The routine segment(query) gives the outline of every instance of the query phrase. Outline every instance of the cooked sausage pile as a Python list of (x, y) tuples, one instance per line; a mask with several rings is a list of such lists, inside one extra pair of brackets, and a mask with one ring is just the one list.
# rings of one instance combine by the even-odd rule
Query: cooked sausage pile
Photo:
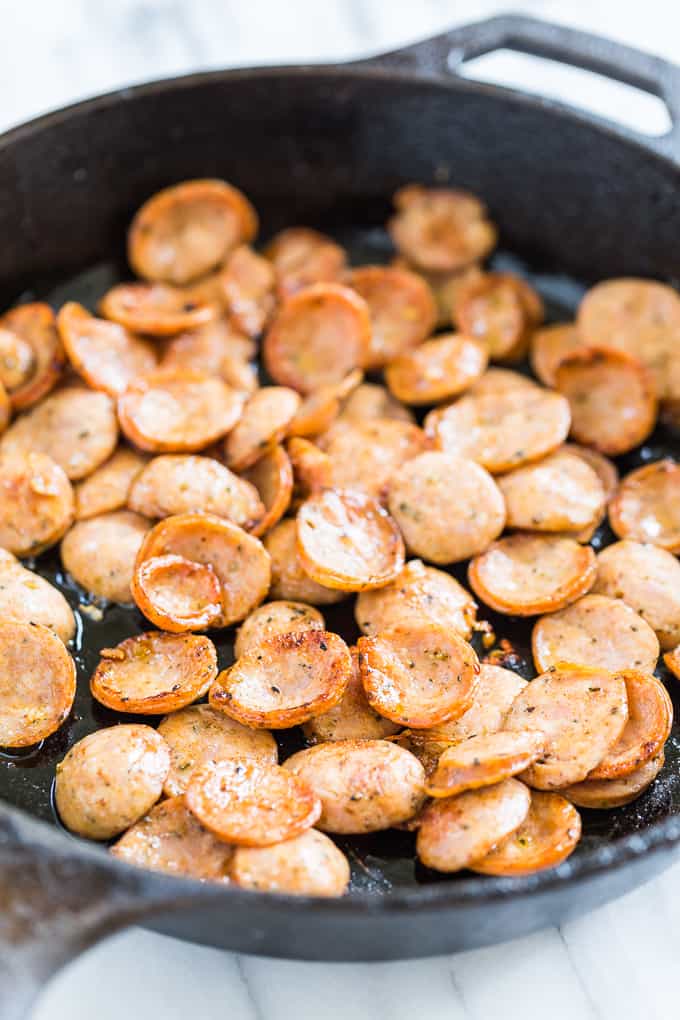
[[(74, 834), (114, 842), (111, 853), (137, 865), (255, 889), (334, 896), (348, 888), (349, 862), (328, 835), (415, 829), (418, 858), (431, 869), (513, 876), (554, 867), (574, 850), (582, 828), (577, 807), (610, 808), (639, 797), (660, 771), (672, 720), (670, 696), (653, 674), (661, 648), (670, 670), (680, 677), (680, 469), (668, 460), (646, 464), (620, 481), (612, 459), (643, 443), (658, 419), (680, 424), (680, 296), (666, 284), (628, 278), (597, 284), (585, 295), (575, 323), (544, 326), (542, 299), (523, 278), (482, 268), (497, 239), (483, 204), (465, 192), (409, 186), (398, 191), (388, 229), (398, 253), (391, 265), (350, 267), (343, 247), (315, 230), (293, 226), (256, 252), (257, 215), (245, 195), (222, 181), (201, 179), (165, 189), (140, 208), (129, 231), (129, 261), (140, 281), (117, 285), (103, 296), (96, 315), (72, 301), (55, 313), (44, 303), (21, 304), (0, 318), (0, 746), (31, 746), (55, 732), (70, 713), (77, 684), (69, 647), (76, 621), (61, 593), (18, 561), (60, 542), (63, 567), (91, 598), (135, 604), (154, 628), (104, 651), (90, 682), (93, 699), (143, 721), (100, 729), (76, 743), (58, 767), (54, 797), (62, 821)], [(536, 679), (527, 682), (490, 654), (481, 664), (470, 642), (474, 629), (485, 631), (475, 599), (501, 614), (532, 618)], [(356, 647), (326, 628), (323, 608), (355, 594)], [(204, 631), (236, 625), (235, 663), (220, 673), (215, 646)], [(279, 764), (274, 731), (301, 726), (308, 746)], [(588, 542), (606, 515), (619, 540), (597, 555)], [(468, 560), (468, 591), (443, 568)], [(259, 385), (254, 362), (258, 348), (271, 384)], [(535, 378), (512, 370), (529, 355)], [(163, 715), (156, 729), (143, 719)]]

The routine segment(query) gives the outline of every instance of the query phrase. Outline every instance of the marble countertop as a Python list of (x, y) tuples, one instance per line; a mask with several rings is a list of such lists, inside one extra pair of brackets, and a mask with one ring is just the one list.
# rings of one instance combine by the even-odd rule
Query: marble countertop
[[(111, 1020), (161, 1017), (165, 1020), (273, 1020), (322, 1016), (327, 1020), (408, 1020), (417, 1015), (434, 1020), (665, 1020), (677, 1015), (675, 972), (680, 951), (680, 863), (658, 879), (587, 917), (499, 947), (421, 961), (365, 965), (321, 965), (248, 958), (195, 946), (139, 930), (131, 930), (96, 947), (60, 974), (46, 989), (32, 1020)], [(143, 80), (209, 67), (318, 60), (340, 60), (389, 48), (501, 10), (504, 5), (480, 0), (247, 0), (0, 0), (0, 130), (45, 110), (96, 92)], [(648, 0), (643, 4), (614, 0), (528, 0), (520, 10), (610, 35), (680, 61), (680, 11), (665, 0)], [(549, 91), (638, 125), (663, 125), (663, 113), (649, 97), (631, 99), (611, 84), (587, 82), (562, 69), (529, 67), (511, 56), (500, 56), (484, 69), (489, 76), (545, 92)]]

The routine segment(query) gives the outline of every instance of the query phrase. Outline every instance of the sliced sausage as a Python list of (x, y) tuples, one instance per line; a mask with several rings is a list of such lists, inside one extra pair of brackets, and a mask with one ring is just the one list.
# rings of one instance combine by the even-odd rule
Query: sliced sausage
[(657, 412), (657, 403), (653, 381), (646, 368), (632, 356), (613, 348), (591, 347), (577, 350), (565, 356), (556, 369), (555, 388), (568, 399), (571, 412), (571, 434), (576, 441), (593, 447), (603, 453), (615, 456), (629, 451), (643, 442), (654, 428)]
[(288, 435), (295, 437), (316, 436), (328, 429), (340, 412), (341, 404), (363, 380), (363, 371), (355, 369), (337, 383), (323, 385), (309, 394), (302, 401), (288, 428)]
[(489, 273), (483, 275), (478, 281), (467, 286), (456, 307), (455, 320), (461, 332), (484, 343), (492, 360), (520, 361), (526, 354), (531, 333), (544, 317), (543, 305), (539, 296), (527, 282), (511, 273)]
[(153, 458), (136, 477), (129, 492), (128, 505), (134, 511), (150, 518), (162, 518), (182, 513), (203, 512), (223, 517), (248, 530), (264, 516), (264, 507), (254, 486), (236, 475), (218, 461), (207, 456), (166, 454)]
[(527, 682), (517, 674), (505, 668), (482, 662), (471, 706), (459, 717), (436, 726), (433, 730), (412, 734), (412, 738), (424, 738), (423, 750), (427, 752), (429, 742), (442, 748), (453, 743), (457, 744), (475, 737), (482, 737), (496, 733), (501, 729), (512, 704), (520, 692), (527, 686)]
[(292, 465), (284, 447), (276, 445), (266, 451), (252, 466), (242, 473), (243, 480), (253, 486), (258, 493), (264, 508), (264, 513), (256, 524), (251, 528), (252, 534), (259, 537), (271, 531), (278, 523), (286, 512), (291, 502), (294, 482)]
[(325, 605), (341, 601), (345, 596), (345, 592), (329, 588), (314, 581), (304, 570), (297, 548), (297, 522), (291, 518), (280, 522), (267, 533), (264, 540), (265, 547), (271, 558), (271, 579), (270, 596), (275, 599), (296, 600), (317, 605)]
[(276, 275), (279, 296), (285, 298), (315, 283), (339, 281), (344, 273), (347, 257), (343, 248), (326, 235), (307, 227), (292, 227), (279, 232), (265, 248), (264, 254), (273, 264)]
[(571, 420), (568, 401), (562, 395), (537, 388), (479, 397), (465, 396), (443, 410), (434, 410), (425, 420), (426, 433), (438, 448), (450, 454), (467, 457), (476, 461), (493, 473), (500, 473), (541, 458), (555, 449), (567, 438)]
[(654, 545), (625, 540), (613, 544), (602, 550), (597, 557), (597, 575), (592, 591), (614, 598), (620, 598), (630, 606), (650, 625), (657, 635), (662, 650), (670, 649), (680, 642), (680, 564), (672, 554)]
[(51, 457), (65, 472), (69, 480), (79, 480), (89, 475), (110, 457), (117, 443), (118, 431), (114, 403), (107, 394), (75, 386), (51, 394), (39, 404), (15, 420), (0, 441), (0, 452), (9, 454), (39, 452)]
[(469, 638), (476, 618), (477, 607), (470, 593), (449, 574), (423, 564), (421, 560), (416, 559), (408, 562), (394, 580), (381, 589), (361, 592), (356, 601), (355, 618), (358, 625), (365, 634), (374, 635), (398, 625), (407, 625), (427, 620), (452, 629), (465, 638)]
[(349, 288), (333, 283), (319, 283), (303, 289), (287, 299), (278, 311), (264, 338), (263, 353), (264, 364), (273, 381), (307, 394), (324, 385), (340, 382), (349, 372), (364, 365), (368, 355), (371, 333), (371, 325), (368, 307), (361, 297)]
[(267, 846), (295, 838), (315, 824), (321, 812), (321, 804), (318, 798), (302, 779), (277, 765), (263, 763), (250, 758), (230, 758), (215, 762), (209, 762), (193, 771), (185, 796), (187, 807), (202, 824), (219, 838), (239, 846)]
[(533, 874), (559, 865), (572, 853), (579, 841), (582, 827), (580, 815), (570, 802), (559, 794), (531, 791), (531, 801), (528, 814), (517, 830), (494, 847), (487, 855), (469, 865), (470, 870), (483, 874), (505, 877), (513, 877)]
[(38, 554), (60, 540), (72, 523), (75, 513), (75, 504), (72, 486), (62, 468), (44, 453), (0, 455), (0, 546), (18, 556), (24, 557)]
[(373, 419), (392, 419), (410, 422), (414, 421), (412, 412), (393, 397), (385, 387), (376, 383), (362, 383), (347, 397), (340, 411), (339, 420), (342, 424), (369, 421)]
[(153, 452), (194, 452), (202, 449), (219, 439), (232, 429), (241, 416), (244, 398), (243, 393), (228, 386), (220, 379), (195, 372), (165, 369), (135, 380), (118, 399), (118, 414), (121, 428), (129, 440), (141, 449)]
[(329, 710), (308, 720), (302, 727), (308, 743), (313, 744), (329, 741), (348, 740), (381, 739), (396, 734), (401, 727), (379, 714), (370, 706), (363, 687), (359, 666), (359, 656), (357, 648), (351, 648), (352, 666), (351, 674), (345, 691), (340, 701)]
[(427, 790), (428, 795), (437, 798), (455, 796), (465, 791), (489, 786), (522, 772), (540, 757), (544, 749), (545, 740), (541, 732), (530, 730), (515, 732), (503, 731), (485, 735), (471, 737), (445, 750), (439, 758), (435, 770), (429, 779)]
[(561, 609), (588, 592), (595, 580), (596, 566), (595, 554), (590, 547), (579, 545), (573, 538), (520, 532), (497, 540), (487, 551), (470, 562), (468, 576), (473, 591), (489, 606), (499, 612), (521, 616), (529, 616)]
[(233, 666), (219, 674), (210, 691), (210, 705), (242, 723), (256, 728), (283, 729), (300, 724), (328, 710), (340, 701), (350, 679), (351, 661), (349, 650), (340, 636), (324, 630), (308, 630), (279, 634), (264, 641), (240, 657)]
[(79, 520), (122, 509), (128, 505), (128, 498), (132, 484), (147, 463), (147, 457), (133, 450), (121, 445), (109, 459), (75, 487), (76, 516)]
[(574, 323), (560, 323), (547, 326), (532, 332), (530, 343), (530, 360), (532, 369), (537, 378), (546, 386), (550, 388), (555, 387), (557, 369), (564, 358), (583, 348), (584, 344)]
[(402, 748), (386, 740), (340, 740), (321, 744), (296, 753), (286, 760), (284, 767), (307, 783), (321, 800), (323, 810), (316, 826), (326, 832), (354, 834), (379, 831), (407, 821), (416, 815), (424, 801), (424, 772), (417, 758)]
[(206, 629), (211, 626), (218, 626), (223, 613), (221, 584), (211, 565), (194, 562), (173, 553), (148, 558), (136, 563), (131, 582), (132, 597), (142, 613), (157, 627), (175, 633)]
[(479, 280), (483, 275), (479, 262), (474, 262), (461, 269), (450, 271), (426, 271), (419, 267), (414, 267), (403, 256), (396, 256), (390, 264), (396, 268), (408, 269), (416, 273), (423, 278), (429, 287), (434, 298), (437, 312), (437, 327), (442, 328), (451, 327), (454, 322), (456, 308), (465, 294), (468, 287)]
[(148, 534), (138, 554), (137, 567), (153, 557), (175, 555), (196, 563), (211, 566), (221, 585), (222, 613), (215, 625), (225, 627), (245, 618), (266, 596), (270, 581), (270, 557), (259, 540), (225, 519), (210, 514), (197, 513), (176, 515), (159, 522)]
[(16, 306), (0, 317), (0, 330), (8, 332), (15, 340), (13, 347), (14, 357), (19, 356), (20, 369), (13, 379), (8, 379), (6, 384), (13, 410), (18, 411), (24, 410), (41, 400), (56, 385), (66, 363), (66, 357), (57, 328), (54, 312), (50, 306), (40, 301)]
[(601, 667), (615, 672), (630, 669), (653, 673), (659, 654), (659, 643), (652, 628), (624, 601), (597, 594), (587, 594), (561, 611), (540, 618), (534, 626), (532, 634), (533, 657), (537, 670), (543, 672), (560, 662), (564, 662)]
[(102, 729), (88, 735), (76, 743), (56, 767), (55, 800), (61, 821), (71, 832), (95, 840), (108, 840), (127, 829), (145, 815), (160, 797), (170, 762), (169, 751), (161, 736), (149, 726), (141, 724), (123, 724)]
[(22, 386), (31, 376), (35, 369), (35, 356), (31, 345), (16, 333), (0, 326), (0, 383), (8, 394)]
[(497, 396), (503, 396), (508, 392), (534, 390), (539, 389), (534, 379), (511, 369), (491, 365), (484, 373), (468, 390), (467, 395), (476, 397)]
[(350, 272), (347, 282), (364, 300), (368, 306), (371, 319), (371, 336), (366, 366), (370, 368), (380, 368), (422, 343), (435, 329), (437, 312), (432, 292), (425, 281), (419, 276), (402, 268), (372, 265), (359, 267)]
[(530, 792), (524, 784), (515, 779), (510, 778), (492, 786), (477, 790), (469, 790), (457, 796), (437, 800), (427, 806), (422, 815), (416, 841), (416, 853), (424, 865), (435, 870), (449, 873), (459, 871), (487, 854), (497, 844), (517, 830), (527, 816), (530, 804)]
[(394, 521), (378, 502), (360, 492), (337, 489), (328, 489), (311, 497), (301, 506), (297, 516), (297, 549), (304, 571), (318, 583), (345, 591), (357, 591), (382, 587), (397, 576), (404, 565), (404, 546), (400, 532)]
[(634, 772), (643, 764), (663, 752), (664, 745), (670, 734), (673, 720), (673, 706), (666, 689), (652, 674), (629, 669), (623, 672), (626, 687), (628, 706), (628, 719), (621, 735), (598, 766), (589, 773), (587, 780), (616, 779)]
[(336, 424), (318, 443), (333, 463), (333, 484), (339, 488), (360, 489), (377, 498), (383, 498), (392, 475), (402, 464), (421, 453), (426, 447), (425, 435), (421, 429), (415, 425), (404, 421), (384, 419), (377, 419), (353, 424)]
[(350, 868), (346, 857), (326, 835), (314, 829), (310, 829), (297, 837), (271, 847), (236, 847), (231, 864), (230, 875), (233, 881), (242, 888), (293, 895), (333, 897), (342, 896), (348, 886), (350, 878)]
[(206, 704), (198, 704), (174, 712), (159, 722), (158, 733), (163, 737), (170, 751), (170, 769), (164, 785), (164, 793), (169, 797), (174, 797), (185, 793), (191, 777), (195, 769), (210, 761), (217, 761), (227, 758), (251, 758), (264, 764), (278, 764), (278, 748), (272, 735), (267, 731), (246, 727)]
[(387, 228), (398, 251), (420, 269), (436, 271), (453, 271), (464, 267), (474, 261), (485, 258), (495, 246), (497, 237), (496, 229), (486, 216), (486, 209), (476, 197), (465, 191), (443, 188), (427, 188), (414, 184), (400, 188), (393, 197), (396, 213), (388, 223)]
[(238, 658), (258, 648), (260, 644), (274, 637), (284, 634), (300, 633), (307, 630), (325, 630), (324, 616), (314, 607), (301, 602), (286, 600), (266, 602), (252, 612), (238, 629), (234, 645), (234, 654)]
[(60, 309), (57, 320), (60, 335), (70, 362), (74, 369), (93, 389), (102, 391), (113, 397), (119, 396), (137, 378), (153, 372), (157, 366), (157, 354), (149, 342), (134, 335), (119, 323), (93, 317), (83, 306), (74, 302), (69, 302)]
[(432, 727), (463, 714), (471, 705), (476, 687), (479, 665), (473, 649), (463, 638), (437, 623), (425, 622), (418, 625), (398, 626), (372, 637), (360, 637), (357, 644), (361, 679), (370, 705), (378, 713), (400, 725), (421, 728)]
[(206, 694), (217, 673), (217, 653), (214, 645), (207, 637), (192, 634), (180, 635), (152, 632), (148, 632), (126, 639), (113, 648), (103, 648), (100, 653), (100, 661), (90, 681), (90, 691), (96, 700), (114, 711), (148, 715), (174, 711), (185, 707)]
[(605, 493), (601, 482), (594, 470), (581, 458), (565, 449), (560, 448), (540, 461), (517, 468), (498, 479), (498, 485), (507, 509), (507, 524), (510, 528), (544, 532), (578, 532), (603, 514), (605, 503)]
[(544, 754), (522, 776), (531, 787), (547, 790), (562, 788), (581, 781), (600, 763), (621, 736), (628, 717), (626, 685), (623, 675), (598, 668), (562, 664), (534, 679), (515, 699), (505, 720), (504, 728), (512, 731), (534, 729), (541, 731), (546, 739)]
[(245, 405), (240, 419), (225, 440), (225, 454), (227, 465), (235, 471), (242, 471), (254, 464), (268, 448), (279, 443), (283, 439), (292, 420), (300, 404), (300, 395), (293, 390), (282, 386), (271, 386), (261, 388), (252, 395)]
[(220, 318), (192, 331), (181, 334), (171, 339), (164, 348), (160, 368), (175, 371), (190, 371), (221, 378), (230, 385), (237, 387), (230, 377), (235, 365), (246, 365), (256, 355), (256, 346), (253, 340), (236, 330), (226, 318)]
[(182, 285), (205, 275), (222, 263), (225, 258), (239, 243), (252, 241), (257, 231), (258, 224), (256, 212), (243, 193), (224, 181), (212, 179), (199, 179), (186, 181), (159, 191), (144, 203), (133, 219), (128, 236), (128, 259), (135, 273), (144, 279)]
[(0, 624), (0, 747), (20, 748), (36, 744), (56, 731), (68, 716), (73, 704), (76, 690), (76, 672), (73, 660), (60, 639), (49, 628), (32, 622), (28, 623), (2, 620)]
[(248, 336), (255, 337), (261, 334), (273, 313), (276, 301), (274, 291), (276, 279), (275, 271), (270, 261), (257, 253), (247, 245), (241, 245), (231, 253), (219, 278), (227, 310), (236, 327)]
[(113, 855), (129, 864), (155, 871), (184, 876), (203, 881), (227, 883), (234, 849), (217, 838), (200, 824), (187, 808), (183, 797), (173, 797), (156, 805), (127, 831), (109, 850)]
[(616, 779), (593, 780), (588, 779), (565, 788), (562, 793), (572, 802), (582, 808), (608, 810), (622, 806), (635, 800), (650, 786), (664, 766), (664, 754), (660, 754), (646, 762), (634, 771)]
[(0, 548), (0, 620), (39, 624), (49, 628), (65, 643), (69, 642), (75, 634), (75, 621), (73, 613), (62, 593), (41, 576), (29, 570), (19, 563), (12, 554)]
[(404, 464), (391, 478), (388, 491), (388, 509), (399, 527), (410, 552), (436, 564), (447, 564), (467, 559), (484, 551), (502, 533), (505, 523), (505, 505), (502, 493), (489, 473), (474, 461), (436, 451), (423, 453)]
[(619, 475), (618, 470), (614, 462), (600, 452), (589, 447), (573, 443), (567, 443), (560, 447), (562, 451), (567, 452), (578, 457), (591, 467), (598, 477), (604, 489), (606, 503), (609, 503), (619, 484)]
[(400, 355), (388, 364), (385, 373), (386, 382), (393, 396), (407, 404), (421, 405), (434, 403), (452, 398), (466, 390), (481, 377), (487, 365), (488, 355), (483, 342), (471, 337), (454, 333), (435, 337), (413, 350)]
[(680, 552), (680, 465), (668, 459), (645, 465), (629, 473), (623, 480), (609, 507), (610, 525), (618, 537), (655, 545), (675, 553)]
[(145, 518), (128, 511), (116, 511), (76, 522), (61, 542), (61, 558), (64, 567), (78, 584), (89, 594), (115, 602), (132, 603), (131, 583), (136, 557), (149, 528), (149, 523)]
[(294, 482), (293, 507), (296, 508), (308, 498), (324, 489), (332, 486), (333, 474), (333, 465), (328, 455), (313, 443), (301, 437), (292, 437), (285, 445), (293, 468)]
[(219, 312), (214, 304), (187, 299), (182, 290), (163, 283), (144, 283), (136, 282), (119, 284), (110, 289), (99, 302), (99, 311), (107, 319), (120, 324), (128, 331), (159, 337), (173, 336), (186, 330), (191, 330), (213, 320)]

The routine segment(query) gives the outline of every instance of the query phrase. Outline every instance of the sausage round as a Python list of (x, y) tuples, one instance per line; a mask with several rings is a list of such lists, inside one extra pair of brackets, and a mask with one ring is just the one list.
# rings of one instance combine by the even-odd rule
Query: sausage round
[(664, 745), (670, 734), (673, 718), (673, 706), (666, 689), (652, 674), (629, 669), (623, 672), (626, 687), (628, 707), (628, 719), (619, 739), (610, 749), (605, 757), (588, 775), (588, 780), (617, 779), (634, 772), (643, 764), (663, 752)]
[(15, 340), (14, 350), (16, 355), (17, 346), (25, 352), (23, 363), (24, 367), (13, 380), (16, 385), (6, 384), (12, 407), (16, 411), (24, 410), (41, 400), (57, 384), (66, 363), (66, 357), (57, 328), (55, 315), (51, 307), (45, 303), (34, 302), (17, 306), (0, 317), (0, 329), (9, 333)]
[(206, 629), (212, 625), (218, 625), (222, 615), (222, 591), (219, 579), (209, 564), (201, 564), (173, 554), (151, 557), (135, 564), (131, 582), (131, 590), (134, 601), (142, 613), (158, 628), (175, 633)]
[(157, 366), (157, 354), (152, 345), (131, 333), (122, 325), (92, 316), (83, 306), (70, 301), (61, 308), (56, 320), (62, 341), (72, 367), (93, 389), (102, 391), (116, 398), (137, 378), (153, 372)]
[(34, 452), (24, 455), (16, 454), (0, 455), (0, 546), (20, 557), (36, 555), (60, 540), (72, 523), (75, 513), (74, 493), (70, 482), (61, 467), (45, 454)]
[(276, 302), (274, 292), (276, 274), (270, 261), (257, 253), (247, 245), (240, 245), (230, 254), (219, 276), (219, 283), (229, 315), (237, 328), (250, 337), (256, 337), (263, 331), (274, 310)]
[(286, 600), (278, 600), (264, 603), (247, 616), (237, 632), (234, 645), (234, 655), (238, 658), (258, 647), (262, 642), (279, 635), (289, 633), (298, 633), (308, 630), (325, 630), (325, 624), (323, 616), (319, 610), (314, 607), (301, 602)]
[(314, 581), (305, 571), (299, 556), (297, 546), (297, 522), (292, 519), (286, 519), (277, 524), (265, 537), (264, 545), (271, 558), (271, 585), (269, 593), (272, 598), (278, 599), (300, 601), (314, 605), (325, 605), (338, 602), (345, 598), (346, 592), (329, 588)]
[(128, 504), (128, 497), (133, 483), (147, 462), (147, 457), (133, 450), (121, 445), (109, 459), (75, 487), (76, 518), (80, 520), (125, 508)]
[(387, 229), (398, 251), (417, 267), (430, 271), (451, 271), (460, 269), (479, 259), (485, 258), (495, 246), (497, 235), (495, 227), (487, 218), (485, 207), (476, 197), (466, 191), (444, 188), (426, 188), (416, 184), (401, 187), (393, 197), (396, 213), (388, 222)]
[(346, 857), (325, 834), (312, 828), (297, 837), (271, 847), (236, 847), (231, 864), (230, 875), (235, 884), (243, 888), (294, 895), (333, 897), (342, 896), (350, 881), (350, 868)]
[(484, 343), (492, 360), (520, 361), (526, 354), (531, 332), (543, 320), (544, 312), (542, 301), (536, 292), (521, 278), (510, 273), (486, 273), (466, 286), (456, 305), (454, 316), (458, 328), (464, 333)]
[(652, 783), (664, 766), (664, 754), (660, 754), (646, 762), (633, 772), (616, 779), (595, 780), (589, 779), (568, 787), (562, 791), (565, 797), (580, 807), (591, 809), (603, 809), (607, 810), (622, 806), (638, 798)]
[(324, 437), (320, 437), (319, 445), (333, 462), (333, 485), (340, 488), (360, 489), (377, 498), (383, 499), (392, 476), (402, 464), (423, 452), (426, 446), (425, 435), (419, 427), (404, 421), (384, 419), (378, 419), (352, 424), (344, 424), (339, 420)]
[(144, 283), (136, 282), (118, 284), (109, 290), (100, 301), (99, 310), (105, 318), (119, 324), (129, 331), (157, 337), (173, 336), (186, 330), (192, 330), (213, 320), (219, 312), (215, 304), (202, 301), (188, 300), (182, 290), (163, 283)]
[(453, 398), (467, 389), (482, 376), (488, 361), (487, 349), (482, 341), (460, 334), (446, 334), (424, 342), (414, 350), (401, 354), (389, 363), (385, 372), (385, 378), (390, 390), (395, 397), (407, 404), (420, 405), (430, 404)]
[(77, 522), (64, 537), (61, 544), (61, 558), (64, 567), (78, 584), (90, 594), (115, 602), (132, 603), (131, 583), (136, 557), (149, 528), (149, 521), (129, 511), (120, 511), (105, 514)]
[(257, 390), (247, 401), (240, 419), (227, 437), (224, 446), (226, 461), (229, 467), (236, 471), (242, 471), (254, 464), (268, 448), (282, 440), (300, 405), (300, 396), (296, 391), (282, 386), (268, 386)]
[(545, 742), (543, 734), (537, 731), (528, 730), (516, 732), (501, 732), (471, 737), (445, 750), (440, 756), (426, 788), (428, 795), (437, 798), (455, 796), (467, 790), (487, 787), (522, 772), (541, 756)]
[(514, 469), (498, 479), (498, 487), (505, 501), (508, 527), (540, 532), (579, 532), (601, 516), (605, 505), (605, 493), (601, 482), (594, 470), (581, 458), (561, 447), (538, 462)]
[(560, 323), (546, 326), (533, 332), (530, 341), (530, 358), (532, 370), (538, 379), (547, 387), (554, 388), (557, 368), (564, 358), (585, 346), (574, 323)]
[(348, 276), (348, 283), (366, 301), (371, 319), (371, 335), (366, 367), (379, 368), (420, 344), (432, 333), (436, 325), (437, 313), (434, 298), (426, 282), (418, 275), (400, 267), (374, 265), (355, 268)]
[(414, 419), (411, 411), (394, 398), (384, 386), (376, 383), (364, 383), (357, 386), (346, 399), (340, 411), (339, 421), (343, 423), (353, 423), (367, 421), (375, 419), (394, 419), (413, 423)]
[(0, 621), (0, 747), (20, 748), (36, 744), (56, 731), (67, 717), (72, 707), (76, 690), (76, 672), (74, 663), (61, 640), (47, 627), (34, 623)]
[(278, 294), (281, 298), (285, 298), (312, 284), (339, 281), (344, 273), (347, 257), (343, 248), (326, 235), (307, 227), (291, 227), (280, 232), (269, 242), (264, 251), (264, 255), (273, 262), (276, 277)]
[(75, 621), (73, 613), (62, 593), (41, 576), (30, 571), (17, 561), (14, 556), (4, 549), (0, 549), (0, 620), (44, 625), (52, 631), (66, 644), (72, 639), (75, 633)]
[(668, 459), (645, 465), (629, 473), (623, 480), (609, 506), (609, 515), (611, 527), (619, 538), (651, 543), (674, 553), (680, 552), (680, 465)]
[(264, 513), (257, 523), (250, 529), (253, 535), (260, 537), (271, 531), (287, 511), (292, 498), (294, 480), (291, 462), (284, 448), (276, 444), (265, 452), (254, 465), (242, 473), (243, 480), (254, 486), (264, 507)]

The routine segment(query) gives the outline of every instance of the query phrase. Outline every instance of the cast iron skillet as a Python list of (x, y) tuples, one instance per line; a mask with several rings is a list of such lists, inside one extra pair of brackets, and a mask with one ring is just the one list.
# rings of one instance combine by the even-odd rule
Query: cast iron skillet
[[(521, 256), (549, 301), (564, 315), (579, 293), (578, 281), (629, 274), (680, 278), (680, 68), (605, 40), (520, 17), (506, 16), (455, 30), (401, 51), (343, 67), (270, 68), (201, 74), (126, 90), (71, 107), (10, 131), (0, 142), (0, 308), (31, 294), (60, 296), (55, 283), (70, 279), (69, 292), (92, 297), (119, 271), (125, 228), (133, 212), (148, 195), (170, 182), (197, 176), (223, 176), (246, 190), (262, 215), (265, 234), (295, 222), (314, 224), (342, 235), (356, 253), (379, 257), (391, 192), (404, 181), (451, 182), (483, 195), (501, 229), (503, 247)], [(376, 960), (433, 954), (497, 942), (562, 920), (609, 900), (663, 868), (680, 840), (679, 729), (670, 740), (665, 773), (639, 802), (618, 812), (585, 813), (586, 837), (573, 858), (550, 873), (514, 880), (463, 876), (440, 881), (413, 865), (411, 836), (395, 833), (352, 843), (353, 891), (343, 900), (298, 899), (211, 887), (132, 869), (60, 830), (50, 808), (50, 779), (69, 742), (112, 718), (93, 709), (85, 684), (98, 648), (144, 626), (133, 610), (113, 609), (96, 625), (83, 616), (84, 633), (78, 654), (82, 692), (69, 725), (29, 759), (0, 760), (0, 1016), (20, 1016), (45, 977), (76, 952), (114, 929), (139, 920), (196, 941), (245, 952), (315, 960)], [(455, 73), (461, 61), (504, 46), (590, 68), (663, 97), (674, 124), (665, 138), (647, 138), (549, 101), (464, 80)], [(78, 597), (49, 555), (36, 568), (59, 583), (77, 605)], [(657, 434), (636, 461), (674, 451), (670, 437)], [(511, 634), (521, 643), (527, 630)]]

